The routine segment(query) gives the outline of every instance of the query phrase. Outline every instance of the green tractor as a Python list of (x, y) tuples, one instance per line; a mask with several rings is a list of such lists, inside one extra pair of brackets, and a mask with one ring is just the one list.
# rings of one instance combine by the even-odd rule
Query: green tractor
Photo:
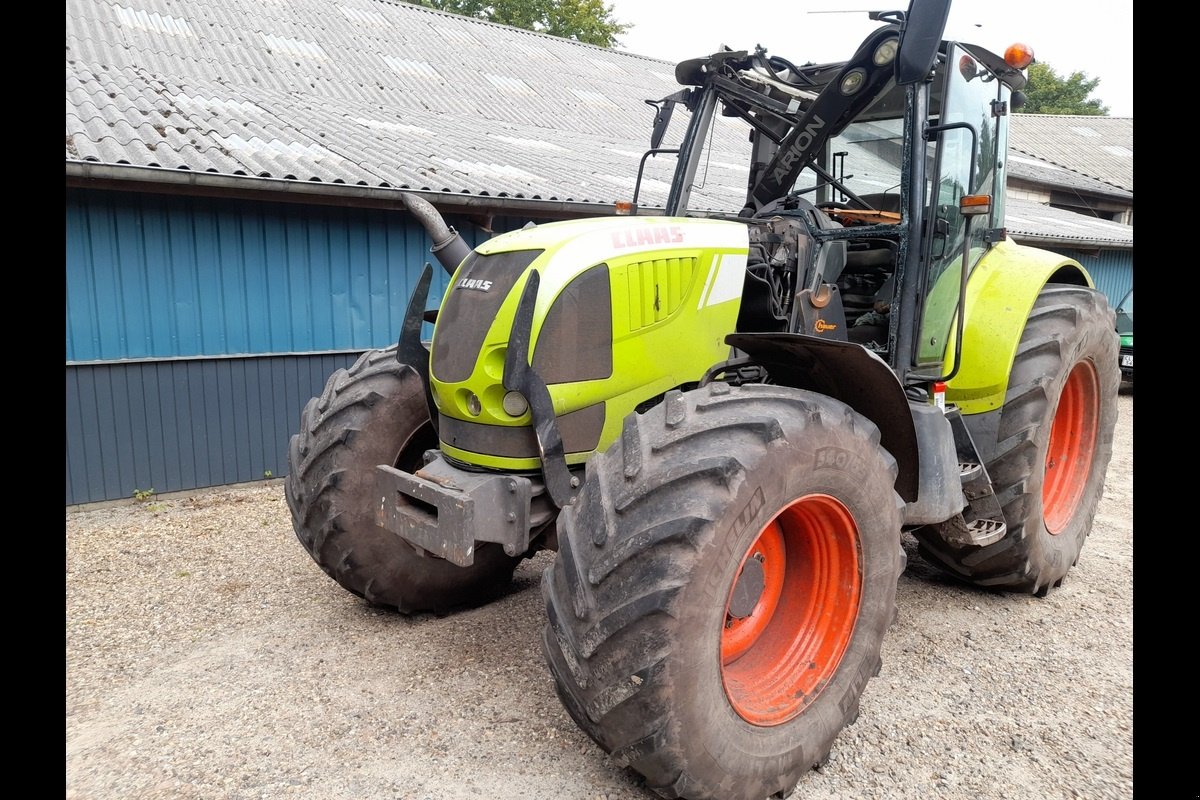
[[(845, 62), (800, 66), (765, 51), (723, 51), (677, 65), (681, 90), (657, 102), (649, 155), (675, 160), (664, 216), (628, 215), (526, 226), (470, 249), (425, 200), (405, 198), (432, 235), (435, 255), (452, 277), (436, 313), (426, 309), (430, 267), (412, 296), (397, 346), (367, 353), (308, 403), (290, 447), (286, 493), (298, 538), (319, 566), (350, 593), (402, 612), (444, 611), (485, 602), (504, 589), (519, 561), (547, 548), (558, 553), (543, 577), (545, 656), (563, 706), (593, 741), (665, 797), (752, 799), (785, 795), (828, 754), (838, 732), (854, 719), (894, 617), (897, 581), (906, 565), (901, 532), (912, 532), (925, 559), (971, 585), (1042, 595), (1062, 582), (1089, 534), (1110, 458), (1120, 377), (1113, 311), (1079, 262), (1009, 241), (1003, 226), (1008, 113), (1020, 103), (1031, 51), (1016, 45), (1002, 57), (975, 45), (942, 40), (950, 0), (914, 0), (906, 12), (871, 12), (880, 25)], [(712, 134), (731, 125), (748, 145), (748, 178), (740, 208), (697, 211), (690, 202), (710, 162)], [(678, 147), (661, 147), (674, 109), (690, 112)], [(430, 346), (419, 335), (426, 320), (435, 320)]]

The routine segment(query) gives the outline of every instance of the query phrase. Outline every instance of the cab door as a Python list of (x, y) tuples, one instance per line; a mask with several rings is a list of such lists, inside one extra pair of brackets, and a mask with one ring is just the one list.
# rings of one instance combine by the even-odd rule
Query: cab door
[[(933, 152), (934, 167), (926, 187), (927, 213), (922, 236), (926, 268), (921, 289), (922, 308), (914, 364), (925, 371), (936, 370), (944, 360), (947, 346), (952, 339), (962, 277), (964, 246), (969, 230), (970, 246), (966, 269), (972, 269), (990, 244), (993, 229), (1003, 226), (1003, 158), (1007, 145), (1007, 100), (1011, 91), (961, 45), (951, 44), (943, 67), (944, 79), (940, 115), (932, 121), (936, 131), (928, 146)], [(990, 214), (972, 218), (971, 225), (959, 210), (959, 199), (967, 195), (989, 194), (993, 197)]]

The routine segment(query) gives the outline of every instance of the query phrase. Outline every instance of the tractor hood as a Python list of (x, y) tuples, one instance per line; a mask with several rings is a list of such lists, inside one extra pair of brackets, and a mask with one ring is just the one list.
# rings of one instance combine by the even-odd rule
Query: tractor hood
[(430, 382), (444, 453), (462, 462), (499, 469), (536, 469), (540, 462), (529, 398), (504, 387), (505, 364), (521, 297), (534, 272), (538, 277), (529, 340), (528, 363), (547, 388), (569, 463), (578, 463), (616, 438), (625, 415), (671, 389), (699, 381), (707, 368), (729, 356), (725, 336), (734, 331), (746, 270), (748, 231), (738, 222), (659, 217), (616, 217), (550, 223), (500, 235), (475, 248), (454, 271), (437, 315), (430, 355)]

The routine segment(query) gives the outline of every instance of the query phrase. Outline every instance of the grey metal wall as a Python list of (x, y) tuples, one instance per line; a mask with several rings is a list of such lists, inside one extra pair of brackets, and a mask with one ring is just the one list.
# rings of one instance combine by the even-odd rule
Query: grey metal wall
[(129, 497), (137, 490), (174, 491), (250, 481), (286, 475), (286, 447), (305, 402), (319, 393), (333, 371), (351, 365), (359, 353), (170, 360), (69, 366), (66, 371), (67, 505)]

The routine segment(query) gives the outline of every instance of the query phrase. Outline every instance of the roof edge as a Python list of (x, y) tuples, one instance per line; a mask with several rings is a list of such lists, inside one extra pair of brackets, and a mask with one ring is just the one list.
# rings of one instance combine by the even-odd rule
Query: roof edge
[(70, 187), (264, 199), (291, 202), (406, 210), (400, 196), (407, 193), (423, 198), (441, 209), (463, 213), (503, 213), (555, 218), (612, 215), (616, 213), (613, 204), (573, 201), (545, 200), (355, 185), (189, 171), (169, 168), (111, 164), (67, 160), (66, 165), (66, 182)]
[(1026, 244), (1031, 246), (1050, 245), (1069, 247), (1075, 249), (1110, 249), (1133, 250), (1133, 242), (1127, 242), (1115, 240), (1107, 240), (1091, 239), (1085, 240), (1059, 236), (1017, 233), (1009, 231), (1007, 236), (1019, 244)]
[[(1133, 189), (1119, 185), (1082, 171), (1069, 165), (1062, 164), (1014, 146), (1010, 143), (1009, 148), (1010, 152), (1016, 152), (1027, 158), (1050, 165), (1054, 168), (1062, 169), (1073, 174), (1105, 185), (1119, 191), (1126, 192), (1132, 197)], [(1097, 194), (1102, 193), (1098, 190), (1082, 190), (1086, 191), (1092, 191)], [(1052, 181), (1044, 181), (1049, 185)], [(1025, 180), (1034, 180), (1026, 178)]]

